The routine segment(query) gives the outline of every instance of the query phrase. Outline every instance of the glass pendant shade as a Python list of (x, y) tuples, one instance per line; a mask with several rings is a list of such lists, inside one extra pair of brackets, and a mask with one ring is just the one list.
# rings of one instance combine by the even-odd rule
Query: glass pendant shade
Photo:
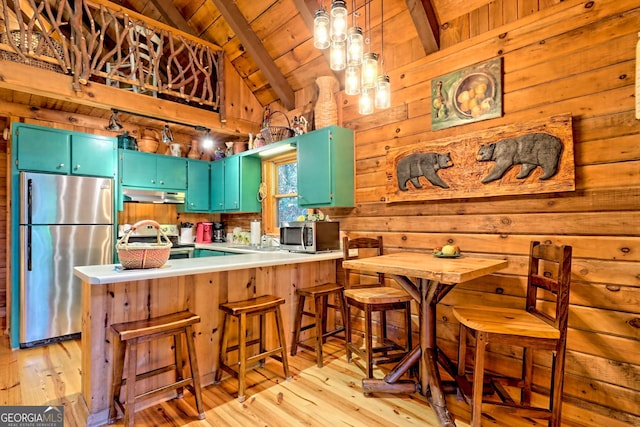
[(348, 95), (356, 95), (360, 93), (360, 83), (361, 77), (360, 68), (357, 66), (347, 66), (345, 73), (345, 93)]
[(364, 54), (363, 58), (362, 67), (362, 80), (361, 84), (362, 88), (372, 89), (376, 87), (377, 82), (378, 60), (378, 56), (374, 53), (369, 52)]
[(359, 102), (359, 114), (364, 115), (372, 114), (374, 110), (373, 89), (365, 88), (363, 87), (361, 91)]
[(357, 66), (361, 64), (364, 50), (364, 41), (362, 29), (356, 26), (349, 29), (347, 39), (347, 64), (351, 66)]
[(321, 49), (326, 49), (330, 47), (330, 20), (328, 12), (324, 9), (320, 9), (315, 12), (314, 21), (314, 47)]
[(333, 0), (331, 7), (331, 41), (345, 41), (347, 37), (347, 13), (346, 2), (343, 0)]
[(345, 70), (346, 65), (346, 45), (345, 41), (332, 41), (330, 51), (330, 68), (335, 71)]
[(375, 97), (375, 109), (385, 109), (390, 108), (390, 100), (391, 96), (390, 81), (389, 76), (385, 74), (377, 78), (377, 81)]

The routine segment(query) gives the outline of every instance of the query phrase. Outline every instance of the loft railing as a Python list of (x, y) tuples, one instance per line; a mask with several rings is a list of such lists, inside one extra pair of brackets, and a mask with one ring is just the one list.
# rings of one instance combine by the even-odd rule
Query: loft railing
[(158, 22), (104, 0), (0, 0), (2, 7), (2, 21), (0, 25), (0, 60), (11, 60), (72, 75), (74, 89), (79, 92), (82, 84), (92, 81), (165, 98), (208, 106), (218, 112), (224, 104), (223, 63), (223, 53), (220, 48)]

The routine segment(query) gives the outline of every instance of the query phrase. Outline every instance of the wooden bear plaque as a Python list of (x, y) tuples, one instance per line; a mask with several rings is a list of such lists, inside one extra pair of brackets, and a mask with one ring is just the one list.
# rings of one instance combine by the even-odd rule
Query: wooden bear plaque
[(559, 192), (575, 190), (575, 171), (571, 115), (566, 114), (539, 121), (513, 124), (465, 135), (451, 137), (389, 149), (386, 158), (386, 202), (429, 200)]

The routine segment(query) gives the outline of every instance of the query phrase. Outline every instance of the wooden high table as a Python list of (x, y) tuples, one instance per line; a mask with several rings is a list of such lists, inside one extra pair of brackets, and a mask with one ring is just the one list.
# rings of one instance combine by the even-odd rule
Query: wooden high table
[[(408, 393), (418, 391), (427, 397), (438, 417), (442, 426), (455, 426), (455, 422), (447, 409), (437, 364), (439, 356), (442, 360), (443, 352), (439, 355), (436, 343), (436, 304), (457, 284), (490, 274), (506, 267), (508, 263), (506, 260), (478, 258), (464, 256), (457, 258), (437, 258), (433, 254), (410, 252), (400, 252), (379, 256), (343, 261), (343, 268), (348, 269), (356, 269), (384, 274), (392, 278), (418, 302), (420, 308), (419, 317), (419, 326), (420, 342), (382, 379), (363, 379), (363, 392)], [(419, 384), (409, 381), (399, 379), (419, 360), (420, 377)]]

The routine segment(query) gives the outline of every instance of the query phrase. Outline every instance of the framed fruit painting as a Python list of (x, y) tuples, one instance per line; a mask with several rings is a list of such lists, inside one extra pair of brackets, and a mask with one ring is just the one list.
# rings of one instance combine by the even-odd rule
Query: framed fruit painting
[(502, 116), (502, 58), (498, 58), (444, 75), (431, 81), (431, 108), (432, 130), (438, 130)]

